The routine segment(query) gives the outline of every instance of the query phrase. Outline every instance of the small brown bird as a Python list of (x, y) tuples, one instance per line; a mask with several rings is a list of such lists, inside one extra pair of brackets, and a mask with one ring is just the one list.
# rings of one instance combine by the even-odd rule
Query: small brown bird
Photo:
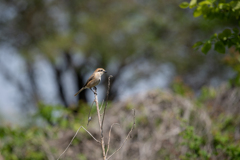
[[(82, 91), (85, 89), (89, 89), (87, 88), (91, 89), (94, 93), (94, 94), (98, 94), (96, 92), (97, 88), (95, 86), (99, 84), (101, 80), (101, 76), (105, 73), (108, 73), (102, 68), (97, 68), (94, 72), (89, 78), (86, 83), (74, 96), (76, 96)], [(92, 89), (93, 87), (95, 91), (92, 90)]]

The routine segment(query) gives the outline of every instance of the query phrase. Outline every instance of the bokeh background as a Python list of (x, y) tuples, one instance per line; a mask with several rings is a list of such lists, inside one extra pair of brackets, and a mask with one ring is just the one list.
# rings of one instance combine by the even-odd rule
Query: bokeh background
[[(169, 159), (200, 158), (225, 159), (240, 155), (239, 141), (240, 137), (240, 123), (238, 113), (240, 105), (238, 87), (228, 82), (237, 74), (231, 64), (236, 63), (234, 59), (239, 53), (230, 48), (225, 55), (212, 50), (206, 55), (192, 48), (195, 42), (209, 38), (213, 34), (227, 27), (238, 27), (238, 21), (213, 19), (208, 21), (202, 17), (194, 18), (192, 9), (183, 9), (178, 6), (183, 0), (170, 0), (166, 1), (152, 0), (110, 0), (90, 0), (86, 1), (72, 0), (0, 0), (0, 117), (1, 121), (0, 136), (0, 159), (56, 159), (65, 148), (80, 125), (86, 125), (89, 108), (93, 100), (93, 93), (89, 90), (83, 91), (77, 98), (73, 95), (81, 88), (95, 69), (100, 67), (106, 69), (108, 73), (104, 76), (98, 88), (99, 101), (106, 99), (107, 77), (113, 75), (109, 97), (109, 109), (107, 114), (105, 131), (107, 135), (111, 123), (119, 122), (123, 128), (117, 128), (113, 135), (111, 153), (119, 146), (130, 128), (132, 121), (131, 109), (136, 108), (136, 126), (132, 138), (113, 159)], [(81, 131), (63, 159), (101, 159), (101, 148), (85, 132)], [(93, 120), (87, 128), (98, 137), (96, 109), (92, 110)], [(230, 148), (224, 148), (228, 144)]]

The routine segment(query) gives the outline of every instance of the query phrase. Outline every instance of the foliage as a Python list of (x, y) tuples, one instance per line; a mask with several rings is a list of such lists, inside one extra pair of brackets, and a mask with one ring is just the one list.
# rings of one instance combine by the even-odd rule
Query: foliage
[(230, 82), (231, 86), (237, 85), (235, 86), (240, 86), (240, 56), (239, 52), (235, 51), (234, 49), (230, 49), (230, 54), (226, 55), (223, 60), (224, 63), (232, 68), (237, 74), (231, 79), (230, 78)]
[(181, 133), (181, 137), (182, 135), (184, 141), (183, 141), (181, 145), (189, 147), (188, 148), (188, 152), (181, 156), (181, 159), (185, 160), (196, 159), (198, 158), (203, 159), (208, 159), (210, 158), (210, 154), (208, 154), (206, 150), (203, 149), (203, 147), (205, 143), (205, 139), (203, 137), (199, 136), (195, 133), (194, 128), (193, 126), (186, 126), (186, 129)]
[[(191, 160), (192, 159), (229, 159), (238, 160), (240, 155), (240, 143), (238, 139), (238, 127), (240, 123), (240, 117), (238, 114), (224, 111), (215, 111), (212, 106), (211, 100), (217, 97), (219, 93), (216, 89), (204, 87), (199, 96), (189, 98), (187, 92), (181, 89), (172, 95), (168, 93), (154, 94), (153, 92), (144, 97), (139, 98), (134, 97), (134, 104), (129, 101), (110, 104), (116, 106), (110, 108), (107, 113), (106, 124), (105, 126), (108, 131), (112, 122), (122, 121), (124, 126), (128, 126), (133, 117), (127, 117), (122, 112), (129, 112), (129, 108), (134, 107), (138, 111), (136, 115), (136, 122), (138, 131), (133, 132), (131, 140), (133, 145), (129, 147), (128, 151), (126, 155), (133, 155), (139, 160), (137, 148), (138, 146), (140, 151), (143, 144), (157, 144), (162, 143), (161, 146), (154, 145), (157, 149), (150, 152), (157, 157), (151, 159), (157, 159), (162, 158)], [(0, 145), (1, 155), (6, 159), (34, 159), (38, 160), (43, 159), (48, 159), (52, 156), (56, 158), (65, 148), (80, 125), (87, 124), (87, 117), (89, 109), (88, 105), (82, 105), (78, 112), (75, 112), (76, 109), (66, 108), (59, 106), (46, 105), (41, 103), (38, 111), (35, 116), (29, 117), (30, 123), (23, 127), (18, 126), (12, 127), (8, 125), (2, 125), (0, 128), (0, 135), (1, 141)], [(73, 142), (70, 148), (71, 152), (63, 159), (71, 158), (71, 154), (76, 159), (90, 159), (91, 156), (101, 154), (99, 146), (95, 142), (85, 131), (80, 130), (80, 132)], [(111, 146), (115, 147), (119, 146), (121, 132), (121, 127), (117, 127), (112, 130)], [(94, 107), (92, 111), (93, 119), (87, 129), (96, 137), (99, 130), (92, 124), (97, 124)], [(205, 117), (201, 118), (201, 112), (210, 118), (211, 124), (208, 128), (205, 123)], [(186, 113), (190, 113), (189, 119), (183, 118)], [(181, 132), (176, 134), (176, 128), (181, 128)], [(179, 97), (179, 93), (184, 95), (186, 97)], [(201, 108), (197, 107), (200, 103)], [(145, 154), (145, 151), (140, 153)], [(139, 103), (141, 101), (146, 103)], [(141, 145), (134, 145), (136, 143)]]
[(46, 155), (44, 152), (42, 147), (44, 142), (43, 139), (45, 137), (44, 132), (41, 128), (37, 127), (25, 128), (19, 128), (3, 127), (3, 125), (0, 129), (1, 137), (1, 146), (0, 144), (1, 151), (1, 155), (6, 159), (18, 160), (22, 160), (27, 159), (25, 160), (37, 159), (35, 160), (47, 159)]
[[(197, 0), (191, 0), (190, 3), (186, 2), (181, 3), (180, 6), (182, 8), (187, 8), (189, 7), (191, 9), (195, 8), (194, 13), (193, 12), (194, 17), (198, 17), (202, 15), (205, 19), (212, 20), (214, 19), (227, 20), (236, 24), (239, 20), (240, 12), (240, 2), (238, 1), (233, 0), (229, 1), (221, 0), (205, 0), (197, 2)], [(211, 38), (205, 41), (200, 41), (195, 43), (193, 47), (197, 49), (201, 46), (201, 51), (205, 54), (207, 54), (210, 49), (211, 49), (213, 44), (213, 46), (214, 50), (220, 53), (225, 53), (226, 51), (226, 47), (229, 48), (233, 47), (238, 51), (240, 51), (240, 43), (239, 28), (236, 27), (232, 28), (228, 23), (228, 27), (221, 32), (219, 33), (215, 33), (215, 34), (211, 36)]]
[[(221, 128), (214, 128), (212, 136), (213, 136), (213, 140), (212, 144), (213, 148), (213, 152), (209, 152), (206, 148), (206, 137), (203, 137), (196, 134), (196, 127), (185, 125), (185, 129), (181, 134), (183, 141), (181, 145), (185, 146), (188, 148), (188, 152), (187, 152), (183, 155), (181, 155), (181, 159), (187, 160), (194, 159), (214, 159), (212, 158), (219, 155), (227, 159), (238, 160), (240, 156), (240, 149), (239, 145), (235, 141), (235, 140), (231, 138), (231, 130), (228, 130), (224, 133), (222, 133)], [(227, 118), (226, 120), (224, 123), (227, 123)], [(233, 125), (230, 127), (234, 127)], [(215, 124), (219, 125), (218, 123)]]
[[(235, 0), (225, 1), (227, 0), (202, 0), (204, 1), (191, 0), (190, 3), (186, 2), (181, 3), (180, 6), (182, 8), (188, 8), (192, 9), (195, 8), (193, 15), (195, 17), (203, 16), (206, 20), (211, 21), (217, 19), (222, 22), (226, 21), (227, 25), (221, 32), (213, 34), (210, 38), (204, 41), (199, 41), (194, 44), (192, 48), (199, 49), (201, 46), (201, 51), (206, 55), (212, 48), (219, 53), (223, 54), (227, 52), (226, 48), (230, 49), (230, 52), (238, 52), (234, 55), (239, 54), (240, 50), (240, 37), (239, 30), (240, 2)], [(237, 69), (240, 64), (236, 55), (235, 57), (236, 59), (232, 58), (228, 58), (228, 62), (224, 64), (228, 64), (236, 73), (235, 77), (229, 80), (232, 86), (240, 86), (240, 73), (239, 69)]]
[[(34, 159), (36, 160), (49, 159), (49, 156), (53, 156), (56, 151), (51, 147), (48, 141), (52, 141), (57, 138), (57, 135), (61, 132), (68, 129), (73, 130), (77, 130), (80, 124), (87, 124), (87, 118), (82, 115), (87, 115), (89, 107), (87, 105), (83, 105), (77, 115), (74, 116), (72, 109), (66, 109), (62, 106), (54, 106), (39, 104), (39, 110), (33, 117), (29, 117), (31, 120), (28, 126), (22, 127), (0, 126), (0, 135), (1, 141), (0, 146), (1, 154), (5, 159), (20, 160), (29, 160)], [(83, 154), (80, 154), (81, 159), (85, 157)], [(92, 112), (94, 115), (94, 108)]]
[[(240, 154), (240, 150), (239, 141), (233, 136), (238, 132), (236, 126), (239, 125), (240, 116), (238, 115), (230, 114), (223, 111), (220, 113), (214, 114), (211, 118), (212, 122), (212, 126), (210, 129), (210, 134), (203, 136), (203, 134), (199, 134), (199, 126), (195, 125), (194, 126), (191, 122), (187, 122), (183, 119), (181, 123), (183, 129), (184, 129), (180, 135), (183, 139), (182, 140), (181, 146), (185, 146), (188, 151), (181, 155), (181, 159), (185, 160), (198, 159), (203, 159), (207, 160), (214, 159), (226, 159), (239, 160)], [(208, 109), (213, 107), (208, 103), (209, 100), (215, 98), (217, 95), (216, 89), (205, 87), (203, 87), (201, 93), (198, 97), (196, 102), (197, 106), (201, 104), (205, 110), (210, 110)], [(208, 148), (211, 147), (211, 149)]]
[(173, 82), (171, 86), (171, 87), (174, 92), (175, 93), (180, 95), (183, 96), (189, 97), (193, 96), (193, 92), (191, 88), (185, 84), (184, 84), (183, 80), (179, 77), (176, 77)]

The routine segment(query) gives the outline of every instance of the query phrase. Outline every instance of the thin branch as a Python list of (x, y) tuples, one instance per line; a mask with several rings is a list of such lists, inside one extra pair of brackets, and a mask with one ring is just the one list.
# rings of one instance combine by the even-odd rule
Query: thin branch
[(91, 133), (82, 126), (82, 127), (94, 140), (98, 143), (100, 143), (100, 141), (95, 138)]
[[(55, 160), (55, 159), (52, 153), (51, 153), (49, 145), (47, 144), (45, 140), (44, 141), (42, 137), (40, 140), (42, 144), (41, 148), (43, 149), (46, 154), (46, 155), (48, 159), (49, 160)], [(1, 157), (0, 159), (1, 160)]]
[(110, 130), (109, 131), (108, 144), (106, 154), (106, 158), (109, 150), (110, 143), (111, 135), (111, 133), (112, 127), (116, 124), (117, 125), (121, 125), (118, 123), (113, 123), (111, 126)]
[(93, 101), (91, 105), (91, 106), (88, 116), (88, 120), (87, 127), (88, 125), (91, 120), (91, 116), (90, 115), (93, 104), (95, 101)]
[(104, 103), (104, 99), (103, 99), (100, 110), (100, 112)]
[(95, 100), (94, 100), (96, 104), (98, 119), (99, 125), (99, 129), (101, 137), (101, 144), (103, 156), (103, 159), (106, 160), (105, 152), (105, 148), (104, 141), (103, 133), (101, 125), (101, 119), (99, 107), (97, 95), (97, 93), (93, 94), (95, 95)]
[[(108, 98), (110, 87), (110, 78), (114, 77), (111, 75), (108, 77), (108, 85), (107, 94), (106, 103), (103, 114), (102, 122), (101, 127), (102, 132), (103, 131), (103, 126), (104, 118), (107, 106), (108, 102)], [(104, 133), (100, 133), (102, 134)]]
[(74, 136), (71, 140), (67, 147), (63, 152), (58, 158), (57, 160), (59, 160), (62, 155), (67, 151), (73, 141), (77, 135), (77, 134), (82, 127), (97, 143), (100, 143), (100, 141), (99, 141), (87, 130), (82, 126), (80, 126)]
[(118, 149), (107, 158), (107, 160), (108, 160), (116, 153), (121, 149), (129, 137), (131, 133), (134, 128), (135, 124), (135, 111), (133, 108), (133, 124), (130, 131), (129, 132), (127, 136), (124, 141)]

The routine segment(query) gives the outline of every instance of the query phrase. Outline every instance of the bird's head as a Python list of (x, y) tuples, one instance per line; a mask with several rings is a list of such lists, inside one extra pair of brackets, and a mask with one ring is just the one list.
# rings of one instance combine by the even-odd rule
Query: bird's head
[(94, 71), (101, 74), (99, 75), (104, 75), (102, 74), (107, 73), (107, 71), (106, 71), (102, 68), (98, 68)]

